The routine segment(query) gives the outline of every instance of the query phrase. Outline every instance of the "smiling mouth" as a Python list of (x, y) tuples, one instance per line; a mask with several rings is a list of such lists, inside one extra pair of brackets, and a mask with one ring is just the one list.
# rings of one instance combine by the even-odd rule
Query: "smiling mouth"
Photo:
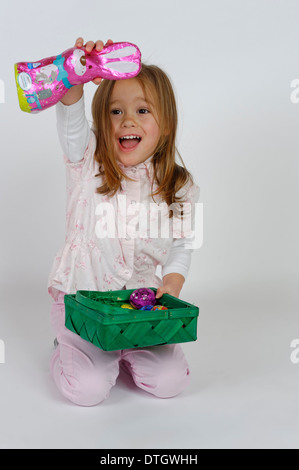
[(137, 146), (141, 141), (142, 140), (140, 136), (132, 135), (128, 136), (120, 137), (119, 140), (120, 147), (124, 150), (131, 150), (136, 148)]

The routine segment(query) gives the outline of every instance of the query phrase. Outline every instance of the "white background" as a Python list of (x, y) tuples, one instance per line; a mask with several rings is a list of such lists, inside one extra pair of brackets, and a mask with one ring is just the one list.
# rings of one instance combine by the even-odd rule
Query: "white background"
[[(291, 81), (299, 77), (299, 2), (288, 0), (171, 0), (57, 1), (28, 1), (1, 2), (0, 19), (0, 79), (5, 83), (5, 103), (0, 103), (1, 193), (1, 286), (0, 337), (5, 343), (5, 363), (0, 365), (0, 448), (7, 448), (255, 448), (298, 448), (299, 384), (299, 365), (291, 362), (291, 341), (299, 337), (298, 299), (299, 225), (298, 220), (299, 172), (298, 153), (299, 105), (291, 102)], [(24, 113), (19, 108), (14, 79), (14, 62), (33, 61), (59, 53), (72, 46), (77, 36), (94, 39), (134, 42), (141, 48), (144, 62), (160, 65), (171, 75), (177, 96), (180, 118), (178, 146), (186, 164), (201, 187), (200, 201), (204, 206), (204, 242), (202, 248), (194, 252), (192, 264), (181, 298), (199, 306), (198, 342), (183, 345), (191, 367), (192, 381), (189, 389), (173, 400), (159, 400), (137, 389), (125, 378), (120, 378), (107, 401), (97, 407), (83, 408), (71, 404), (60, 396), (49, 375), (48, 361), (52, 353), (53, 336), (49, 321), (50, 300), (46, 288), (48, 275), (55, 253), (64, 241), (65, 193), (64, 168), (56, 132), (54, 107), (35, 116)], [(95, 86), (89, 83), (86, 87), (86, 112), (90, 118), (90, 105)]]

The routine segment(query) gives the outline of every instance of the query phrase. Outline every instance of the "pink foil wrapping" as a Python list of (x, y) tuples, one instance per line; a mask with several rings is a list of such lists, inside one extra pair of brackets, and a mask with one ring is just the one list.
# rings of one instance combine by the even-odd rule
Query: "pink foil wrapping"
[(56, 104), (72, 86), (85, 83), (93, 80), (98, 77), (110, 80), (118, 80), (136, 77), (141, 68), (141, 54), (139, 49), (136, 45), (126, 42), (119, 42), (105, 47), (99, 52), (94, 49), (89, 53), (84, 48), (71, 48), (59, 55), (47, 58), (34, 62), (20, 62), (15, 64), (15, 76), (20, 106), (22, 110), (31, 113), (38, 112)]

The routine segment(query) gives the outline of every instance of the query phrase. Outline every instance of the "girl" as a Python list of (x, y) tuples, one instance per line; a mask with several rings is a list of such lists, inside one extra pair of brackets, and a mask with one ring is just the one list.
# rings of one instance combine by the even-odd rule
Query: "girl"
[[(143, 65), (138, 77), (120, 81), (94, 80), (98, 87), (92, 102), (93, 128), (89, 127), (84, 111), (83, 85), (72, 87), (57, 106), (57, 128), (65, 159), (67, 178), (67, 211), (66, 238), (64, 247), (56, 256), (49, 279), (48, 289), (54, 300), (51, 317), (58, 343), (51, 360), (51, 373), (60, 392), (74, 403), (87, 406), (98, 404), (107, 397), (118, 376), (120, 364), (130, 374), (138, 387), (160, 398), (172, 397), (183, 391), (189, 382), (189, 368), (180, 345), (176, 344), (107, 352), (100, 349), (64, 327), (64, 295), (81, 290), (96, 290), (101, 291), (156, 286), (158, 299), (166, 292), (178, 297), (188, 272), (192, 250), (186, 248), (186, 239), (174, 236), (173, 226), (167, 236), (152, 235), (152, 227), (158, 223), (161, 212), (162, 225), (170, 225), (179, 203), (194, 203), (198, 197), (198, 189), (185, 167), (175, 163), (175, 143), (177, 123), (176, 105), (171, 84), (165, 73), (159, 67)], [(86, 43), (87, 53), (95, 47), (99, 52), (104, 46), (102, 41)], [(136, 220), (143, 229), (136, 237)], [(158, 265), (162, 267), (162, 280), (156, 273)], [(83, 47), (83, 38), (76, 40), (76, 47)], [(149, 226), (144, 223), (150, 216)]]

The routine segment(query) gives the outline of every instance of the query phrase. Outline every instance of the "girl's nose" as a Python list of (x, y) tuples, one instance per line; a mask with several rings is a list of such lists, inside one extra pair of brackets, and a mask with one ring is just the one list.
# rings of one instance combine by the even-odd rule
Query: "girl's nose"
[(122, 126), (125, 127), (135, 127), (136, 125), (136, 121), (132, 115), (128, 114), (126, 114), (123, 119)]

